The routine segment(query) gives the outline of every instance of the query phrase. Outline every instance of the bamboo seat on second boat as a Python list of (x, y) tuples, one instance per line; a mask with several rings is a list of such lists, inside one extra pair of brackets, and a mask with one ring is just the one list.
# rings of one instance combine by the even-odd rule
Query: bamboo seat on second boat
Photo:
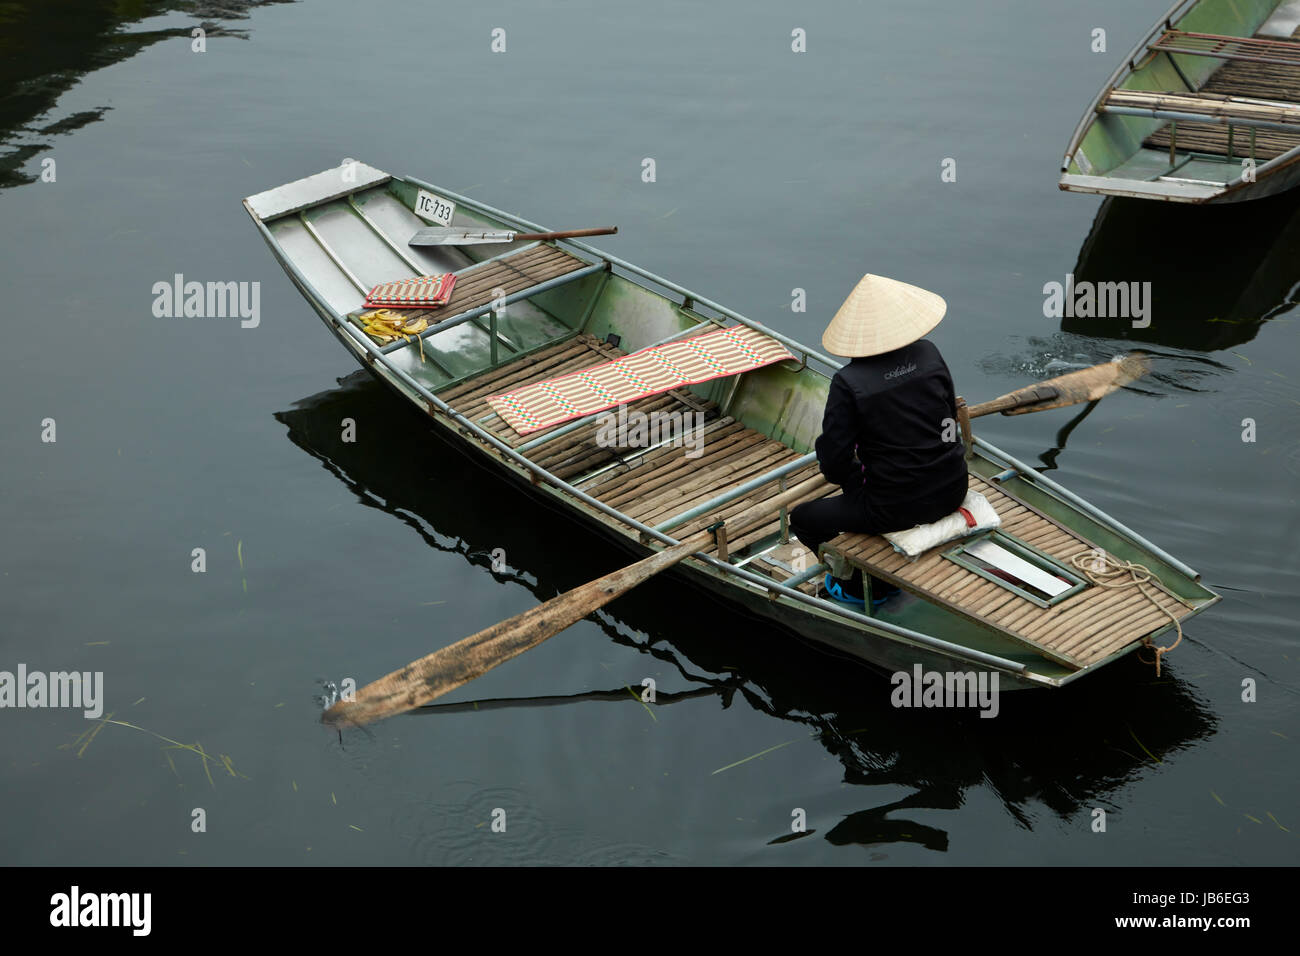
[(1059, 185), (1068, 191), (1197, 204), (1231, 203), (1262, 198), (1294, 188), (1300, 181), (1300, 43), (1296, 33), (1300, 9), (1295, 0), (1178, 0), (1113, 72), (1074, 130), (1066, 149)]
[[(940, 604), (978, 624), (988, 626), (1075, 670), (1097, 662), (1123, 649), (1171, 618), (1135, 586), (1106, 588), (1089, 580), (1079, 571), (1084, 585), (1060, 602), (1045, 607), (1016, 593), (1001, 583), (944, 557), (962, 542), (947, 542), (912, 560), (899, 553), (880, 535), (842, 534), (826, 544), (824, 552), (842, 557), (850, 564), (922, 598)], [(998, 534), (1044, 553), (1069, 570), (1076, 570), (1070, 560), (1077, 555), (1103, 554), (1104, 550), (1001, 488), (972, 474), (969, 488), (984, 495), (1002, 518)], [(1163, 607), (1180, 620), (1195, 610), (1153, 580), (1147, 586)]]
[[(1290, 104), (1292, 111), (1300, 110), (1300, 40), (1260, 36), (1249, 38), (1220, 37), (1217, 43), (1210, 38), (1183, 35), (1178, 31), (1169, 31), (1152, 46), (1152, 50), (1176, 51), (1199, 47), (1207, 48), (1202, 55), (1221, 56), (1225, 61), (1197, 92), (1189, 94), (1191, 99), (1199, 97), (1208, 101), (1204, 108), (1208, 116), (1225, 106), (1211, 101), (1231, 97)], [(1211, 122), (1201, 123), (1179, 121), (1176, 132), (1167, 124), (1146, 138), (1144, 146), (1167, 150), (1175, 137), (1178, 146), (1186, 150), (1241, 158), (1253, 154), (1261, 162), (1275, 158), (1300, 144), (1300, 133), (1272, 128), (1238, 129), (1231, 136), (1227, 125)], [(1250, 119), (1252, 112), (1264, 112), (1247, 107), (1235, 111), (1228, 109), (1224, 119)]]

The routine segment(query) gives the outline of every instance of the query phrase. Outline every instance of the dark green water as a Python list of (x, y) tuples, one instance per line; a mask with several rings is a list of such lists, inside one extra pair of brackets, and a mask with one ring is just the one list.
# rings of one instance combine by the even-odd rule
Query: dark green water
[[(1300, 276), (1300, 196), (1224, 210), (1179, 210), (1058, 193), (1055, 170), (1078, 113), (1166, 0), (776, 4), (300, 3), (234, 3), (9, 3), (0, 12), (0, 256), (8, 334), (1, 375), (0, 669), (102, 670), (112, 719), (85, 748), (70, 745), (92, 724), (74, 710), (0, 710), (0, 860), (21, 864), (204, 863), (1278, 864), (1297, 860), (1300, 651), (1296, 641), (1300, 370), (1294, 303)], [(318, 725), (323, 681), (367, 680), (622, 563), (625, 557), (471, 464), (380, 386), (361, 376), (275, 264), (239, 205), (240, 198), (339, 163), (345, 156), (439, 183), (556, 227), (618, 223), (605, 248), (810, 343), (863, 272), (895, 276), (944, 294), (950, 313), (934, 335), (963, 394), (978, 400), (1142, 343), (1155, 357), (1155, 374), (1077, 420), (1077, 410), (984, 420), (979, 430), (1196, 567), (1225, 601), (1193, 621), (1161, 679), (1130, 658), (1060, 693), (1007, 696), (999, 719), (890, 708), (887, 683), (662, 578), (459, 692), (445, 706), (339, 739)], [(1154, 282), (1152, 327), (1044, 319), (1042, 285), (1069, 274)], [(261, 282), (261, 323), (153, 317), (151, 286), (178, 273), (191, 280)], [(237, 777), (159, 739), (146, 731), (229, 756)], [(648, 710), (626, 690), (654, 677), (660, 705)], [(810, 834), (785, 842), (794, 808), (806, 810)], [(190, 28), (208, 25), (207, 52), (191, 52)], [(1093, 27), (1109, 31), (1109, 53), (1088, 51)], [(358, 443), (339, 441), (343, 416), (358, 420)], [(791, 288), (807, 289), (808, 313), (789, 311)], [(939, 182), (943, 158), (957, 159), (957, 183)], [(506, 29), (507, 53), (489, 52), (492, 28)], [(807, 30), (808, 52), (790, 53), (793, 28)], [(640, 181), (642, 158), (656, 159), (657, 183)], [(191, 572), (192, 549), (207, 549), (207, 573)], [(1107, 833), (1090, 831), (1094, 807), (1108, 811)], [(491, 832), (493, 809), (507, 810), (507, 832)], [(191, 832), (193, 809), (206, 810), (207, 833)], [(1242, 442), (1242, 419), (1256, 420), (1257, 442)], [(57, 442), (41, 441), (43, 419), (55, 419)]]

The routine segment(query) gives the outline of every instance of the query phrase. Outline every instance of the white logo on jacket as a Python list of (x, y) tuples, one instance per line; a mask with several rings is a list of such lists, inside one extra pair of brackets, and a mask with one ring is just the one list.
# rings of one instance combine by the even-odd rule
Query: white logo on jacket
[(914, 371), (918, 368), (913, 362), (905, 366), (899, 366), (892, 371), (884, 374), (884, 379), (893, 379)]

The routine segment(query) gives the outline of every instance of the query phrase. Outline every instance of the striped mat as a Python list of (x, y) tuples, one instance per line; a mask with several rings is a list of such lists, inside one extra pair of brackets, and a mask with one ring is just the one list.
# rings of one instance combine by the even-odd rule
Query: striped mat
[(448, 274), (419, 276), (379, 284), (373, 287), (367, 295), (364, 304), (367, 308), (379, 306), (410, 308), (433, 308), (448, 303), (457, 278), (453, 272)]
[(545, 381), (532, 383), (488, 399), (490, 406), (521, 435), (683, 386), (753, 370), (794, 356), (777, 341), (747, 326), (737, 325), (722, 330), (648, 348), (605, 363)]

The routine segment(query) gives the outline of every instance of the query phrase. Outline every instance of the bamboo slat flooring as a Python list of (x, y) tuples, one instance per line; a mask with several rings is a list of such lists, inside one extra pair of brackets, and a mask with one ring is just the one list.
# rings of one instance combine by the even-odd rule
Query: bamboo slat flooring
[[(800, 456), (790, 448), (730, 418), (721, 417), (718, 407), (687, 392), (677, 390), (628, 404), (627, 412), (702, 413), (704, 423), (703, 440), (646, 449), (602, 447), (596, 438), (602, 424), (595, 419), (570, 432), (557, 434), (563, 426), (552, 427), (555, 437), (526, 451), (530, 459), (628, 515), (653, 527)], [(520, 437), (491, 410), (486, 398), (501, 391), (615, 358), (625, 353), (588, 335), (579, 335), (439, 393), (456, 409), (514, 447), (547, 435), (544, 431)], [(674, 537), (686, 537), (782, 493), (782, 485), (775, 481), (672, 530)], [(774, 509), (769, 520), (726, 542), (729, 557), (780, 534), (780, 512)], [(791, 488), (818, 475), (815, 463), (788, 475), (784, 488)], [(836, 491), (834, 486), (818, 481), (799, 500), (811, 500)], [(772, 565), (772, 577), (781, 570)], [(718, 553), (715, 544), (707, 553)]]

